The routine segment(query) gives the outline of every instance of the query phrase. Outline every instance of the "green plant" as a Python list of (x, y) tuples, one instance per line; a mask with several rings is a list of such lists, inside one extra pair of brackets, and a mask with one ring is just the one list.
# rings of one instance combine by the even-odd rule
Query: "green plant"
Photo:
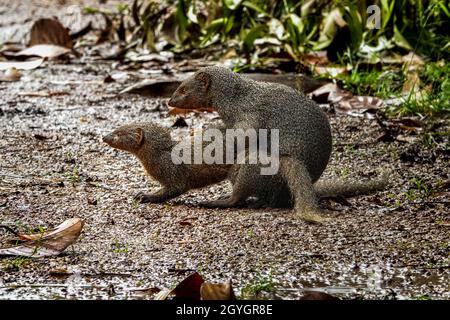
[(434, 192), (431, 185), (427, 184), (423, 178), (419, 177), (416, 177), (412, 179), (411, 178), (410, 182), (413, 186), (405, 193), (406, 199), (412, 201), (412, 200), (421, 199), (426, 199), (432, 196)]
[(257, 297), (261, 292), (270, 292), (274, 290), (275, 286), (272, 275), (271, 270), (267, 276), (262, 275), (259, 271), (256, 275), (250, 282), (241, 289), (241, 293), (240, 295), (241, 299), (253, 299)]
[(122, 243), (120, 242), (116, 239), (112, 244), (111, 242), (111, 247), (112, 251), (116, 254), (127, 254), (129, 251), (129, 247), (128, 243)]
[(6, 267), (9, 270), (18, 270), (25, 266), (26, 265), (31, 261), (29, 257), (19, 256), (9, 261), (8, 260)]
[[(449, 57), (450, 42), (447, 30), (449, 19), (449, 4), (443, 0), (430, 0), (425, 3), (415, 0), (381, 0), (373, 2), (350, 0), (343, 1), (331, 0), (290, 0), (276, 1), (254, 0), (225, 0), (219, 1), (197, 0), (170, 0), (166, 1), (148, 0), (136, 0), (131, 8), (126, 5), (119, 5), (114, 12), (107, 12), (93, 8), (87, 8), (85, 12), (91, 14), (100, 13), (111, 16), (114, 21), (113, 28), (120, 29), (126, 27), (131, 42), (136, 40), (153, 51), (170, 50), (177, 52), (194, 49), (202, 49), (212, 46), (220, 46), (227, 41), (228, 46), (237, 49), (238, 56), (246, 59), (236, 59), (237, 66), (269, 64), (288, 59), (300, 61), (303, 54), (311, 51), (328, 49), (345, 63), (349, 62), (354, 66), (359, 60), (377, 62), (388, 53), (414, 50), (418, 53), (437, 59)], [(367, 21), (372, 18), (367, 12), (368, 6), (375, 3), (380, 9), (380, 28), (371, 28)]]
[(69, 175), (68, 173), (68, 179), (72, 185), (73, 186), (80, 182), (80, 178), (77, 166), (74, 166), (72, 171)]

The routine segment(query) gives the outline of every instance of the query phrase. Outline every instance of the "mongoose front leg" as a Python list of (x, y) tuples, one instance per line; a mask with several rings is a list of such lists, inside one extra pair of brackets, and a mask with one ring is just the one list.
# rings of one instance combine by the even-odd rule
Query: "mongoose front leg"
[(171, 189), (164, 187), (154, 193), (150, 194), (142, 192), (139, 193), (132, 199), (142, 204), (147, 203), (160, 203), (174, 198), (180, 195), (184, 192), (184, 190), (178, 189)]

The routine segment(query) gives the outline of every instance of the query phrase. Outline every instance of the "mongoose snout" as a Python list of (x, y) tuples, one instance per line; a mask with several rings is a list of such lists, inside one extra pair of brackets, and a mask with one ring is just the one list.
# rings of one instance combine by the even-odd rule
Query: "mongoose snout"
[(106, 144), (110, 145), (117, 139), (117, 135), (116, 137), (113, 133), (109, 133), (111, 134), (106, 135), (102, 138), (103, 142), (108, 143)]

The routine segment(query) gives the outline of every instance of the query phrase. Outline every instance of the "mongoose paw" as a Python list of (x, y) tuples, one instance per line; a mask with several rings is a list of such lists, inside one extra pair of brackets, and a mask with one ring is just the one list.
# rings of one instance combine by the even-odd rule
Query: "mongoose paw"
[(161, 197), (156, 195), (140, 192), (135, 196), (134, 196), (133, 200), (138, 202), (142, 204), (147, 203), (157, 203), (162, 202)]
[(308, 223), (315, 224), (323, 224), (329, 220), (329, 219), (322, 217), (318, 212), (310, 210), (305, 210), (303, 211), (298, 213), (298, 217), (304, 221)]

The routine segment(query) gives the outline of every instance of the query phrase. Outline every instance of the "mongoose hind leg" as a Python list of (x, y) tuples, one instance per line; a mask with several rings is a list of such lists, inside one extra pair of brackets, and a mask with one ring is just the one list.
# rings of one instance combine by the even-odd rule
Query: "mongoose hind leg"
[(211, 208), (224, 208), (237, 207), (244, 206), (248, 197), (252, 196), (255, 192), (255, 185), (258, 185), (257, 178), (259, 175), (259, 167), (256, 165), (236, 165), (237, 171), (234, 176), (232, 181), (233, 185), (233, 189), (232, 194), (228, 198), (215, 200), (211, 201), (205, 201), (198, 204), (201, 206)]
[(164, 187), (154, 193), (150, 194), (142, 192), (139, 192), (135, 197), (134, 195), (133, 200), (137, 201), (142, 204), (147, 203), (159, 203), (167, 201), (176, 197), (180, 195), (184, 192), (184, 190), (176, 189), (169, 189)]
[(316, 196), (310, 176), (306, 167), (301, 161), (291, 157), (282, 157), (280, 160), (280, 172), (285, 179), (293, 197), (294, 205), (294, 209), (298, 217), (306, 222), (315, 223), (322, 223), (326, 220), (320, 215)]

